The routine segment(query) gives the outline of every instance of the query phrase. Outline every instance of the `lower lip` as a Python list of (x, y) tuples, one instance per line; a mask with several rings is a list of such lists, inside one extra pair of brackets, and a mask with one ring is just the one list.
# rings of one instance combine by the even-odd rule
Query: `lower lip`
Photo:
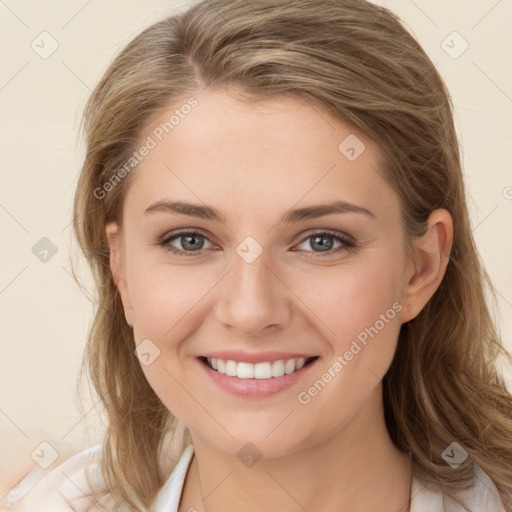
[(279, 393), (291, 387), (307, 374), (311, 368), (317, 363), (318, 358), (308, 364), (290, 374), (279, 377), (275, 377), (268, 379), (243, 379), (222, 374), (212, 369), (199, 359), (198, 362), (203, 369), (212, 380), (222, 389), (237, 396), (248, 397), (268, 397)]

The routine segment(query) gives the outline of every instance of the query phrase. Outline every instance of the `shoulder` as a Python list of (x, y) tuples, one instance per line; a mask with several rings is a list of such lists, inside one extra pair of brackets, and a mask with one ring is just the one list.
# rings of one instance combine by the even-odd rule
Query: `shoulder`
[[(32, 512), (36, 510), (43, 512), (59, 512), (84, 511), (91, 506), (92, 500), (86, 495), (92, 492), (91, 488), (103, 487), (99, 463), (101, 452), (101, 445), (96, 445), (74, 455), (41, 478), (34, 484), (30, 473), (9, 493), (12, 506), (11, 510), (18, 512)], [(16, 499), (17, 495), (22, 497)]]
[[(12, 506), (6, 510), (17, 512), (90, 512), (94, 512), (98, 510), (94, 505), (94, 499), (86, 495), (92, 492), (90, 488), (99, 489), (104, 488), (104, 484), (100, 470), (101, 445), (96, 445), (73, 456), (46, 475), (35, 484), (26, 480), (30, 474), (7, 495), (8, 502)], [(156, 496), (152, 510), (156, 512), (173, 512), (177, 510), (183, 487), (186, 474), (194, 453), (193, 445), (188, 445), (179, 453), (178, 460), (174, 461), (172, 469), (168, 478)], [(20, 500), (16, 498), (22, 496)]]
[[(506, 512), (497, 489), (494, 483), (487, 473), (479, 466), (475, 463), (474, 478), (474, 482), (471, 488), (459, 492), (458, 496), (472, 512)], [(445, 499), (442, 493), (426, 487), (414, 477), (411, 492), (411, 505), (410, 512), (423, 512), (427, 511), (446, 512), (464, 512), (463, 508), (452, 500)]]
[(501, 500), (500, 495), (494, 483), (487, 473), (479, 466), (475, 464), (475, 482), (472, 488), (462, 493), (464, 499), (466, 499), (469, 506), (474, 508), (475, 510), (485, 512), (505, 512), (505, 509)]

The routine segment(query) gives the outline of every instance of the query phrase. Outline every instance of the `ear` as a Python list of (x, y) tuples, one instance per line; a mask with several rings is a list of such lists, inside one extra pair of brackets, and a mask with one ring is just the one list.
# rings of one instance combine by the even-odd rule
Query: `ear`
[(402, 322), (406, 322), (416, 317), (434, 294), (443, 279), (448, 263), (453, 241), (453, 222), (450, 213), (443, 209), (437, 209), (429, 215), (427, 232), (413, 241), (413, 259), (408, 276), (403, 302), (404, 306), (402, 313)]
[(131, 304), (127, 283), (126, 274), (122, 249), (121, 233), (118, 224), (115, 222), (109, 222), (106, 226), (106, 232), (110, 253), (110, 266), (113, 278), (121, 298), (127, 323), (133, 328), (133, 310)]

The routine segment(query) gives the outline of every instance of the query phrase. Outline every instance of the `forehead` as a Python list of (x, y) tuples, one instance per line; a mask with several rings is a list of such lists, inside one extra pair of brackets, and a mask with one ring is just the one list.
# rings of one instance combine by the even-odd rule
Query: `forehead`
[(187, 101), (191, 96), (184, 97), (161, 111), (143, 131), (141, 141), (152, 140), (151, 148), (136, 169), (133, 183), (128, 193), (140, 208), (166, 196), (211, 204), (222, 210), (229, 205), (240, 213), (251, 208), (275, 208), (281, 211), (295, 205), (342, 199), (357, 203), (364, 207), (379, 205), (384, 209), (396, 208), (397, 197), (380, 175), (383, 165), (382, 153), (376, 144), (355, 127), (332, 117), (321, 107), (296, 98), (283, 97), (251, 103), (244, 102), (235, 94), (226, 90), (218, 91), (207, 90), (193, 95), (194, 102)]

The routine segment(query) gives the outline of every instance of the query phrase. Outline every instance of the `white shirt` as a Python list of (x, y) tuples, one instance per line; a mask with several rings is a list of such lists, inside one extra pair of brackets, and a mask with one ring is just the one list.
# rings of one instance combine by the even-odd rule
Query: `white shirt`
[[(83, 509), (91, 503), (83, 494), (91, 491), (85, 475), (86, 471), (101, 482), (99, 466), (99, 458), (101, 454), (101, 445), (96, 445), (73, 456), (46, 475), (27, 492), (23, 487), (23, 481), (14, 488), (7, 497), (7, 502), (16, 500), (16, 496), (27, 494), (12, 508), (1, 509), (19, 512), (70, 512)], [(159, 491), (151, 508), (151, 512), (177, 512), (186, 474), (194, 452), (193, 445), (189, 445), (185, 449), (167, 480)], [(459, 496), (464, 499), (472, 512), (506, 512), (494, 483), (477, 464), (475, 483), (469, 490), (460, 492)], [(413, 476), (411, 492), (411, 505), (410, 512), (463, 512), (460, 506), (443, 505), (443, 494), (428, 489)], [(67, 504), (64, 498), (72, 501), (73, 508)]]

